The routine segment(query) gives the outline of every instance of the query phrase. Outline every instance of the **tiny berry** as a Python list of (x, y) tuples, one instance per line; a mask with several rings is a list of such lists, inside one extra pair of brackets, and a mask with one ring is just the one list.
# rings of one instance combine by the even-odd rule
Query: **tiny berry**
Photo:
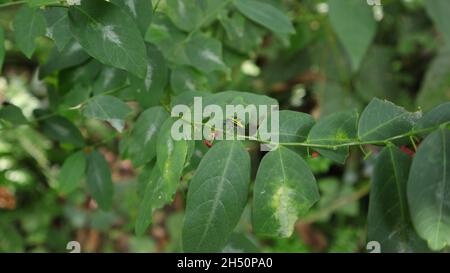
[(311, 158), (317, 158), (319, 155), (319, 153), (315, 151), (314, 151), (311, 156)]
[(211, 148), (213, 145), (210, 141), (206, 140), (204, 140), (203, 143), (209, 148)]
[(413, 153), (415, 152), (411, 150), (405, 146), (401, 146), (401, 149), (403, 152), (411, 157), (413, 157), (415, 153)]

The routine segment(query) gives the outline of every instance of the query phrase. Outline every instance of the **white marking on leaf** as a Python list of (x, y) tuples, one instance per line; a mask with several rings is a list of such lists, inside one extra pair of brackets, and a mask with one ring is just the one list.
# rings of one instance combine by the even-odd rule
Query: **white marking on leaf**
[(153, 68), (151, 64), (148, 64), (147, 69), (147, 73), (145, 79), (144, 84), (147, 90), (149, 90), (150, 87), (152, 83), (153, 72)]
[(215, 53), (208, 49), (201, 51), (201, 56), (205, 59), (206, 59), (220, 65), (223, 65), (223, 63), (220, 57), (215, 54)]
[(181, 17), (182, 15), (182, 17), (186, 15), (186, 10), (183, 0), (179, 0), (181, 1), (178, 1), (178, 11), (180, 15)]
[(83, 48), (81, 46), (80, 44), (76, 42), (75, 44), (74, 42), (68, 50), (68, 52), (69, 54), (77, 51)]
[(48, 28), (50, 27), (46, 28), (46, 34), (45, 36), (51, 39), (53, 39), (53, 33), (52, 28)]
[(145, 143), (146, 143), (152, 138), (156, 131), (156, 127), (153, 125), (152, 125), (147, 132), (145, 138)]
[(136, 8), (134, 1), (135, 0), (126, 0), (125, 3), (126, 4), (133, 15), (135, 17), (137, 17), (137, 13)]
[(118, 35), (114, 31), (114, 26), (110, 25), (107, 25), (102, 28), (103, 38), (105, 40), (107, 40), (111, 42), (120, 46), (122, 43)]
[(195, 89), (195, 84), (191, 81), (193, 80), (188, 79), (185, 81), (185, 85), (188, 90), (195, 91), (196, 87)]
[(294, 225), (297, 219), (297, 213), (295, 205), (296, 201), (294, 199), (295, 193), (292, 189), (285, 185), (283, 185), (278, 188), (272, 199), (272, 206), (275, 210), (274, 216), (278, 220), (279, 226), (278, 230), (278, 234), (283, 237), (287, 237), (291, 235), (293, 231)]
[(114, 73), (113, 69), (108, 69), (110, 68), (106, 69), (104, 73), (103, 86), (108, 86), (111, 81), (112, 81), (114, 77)]

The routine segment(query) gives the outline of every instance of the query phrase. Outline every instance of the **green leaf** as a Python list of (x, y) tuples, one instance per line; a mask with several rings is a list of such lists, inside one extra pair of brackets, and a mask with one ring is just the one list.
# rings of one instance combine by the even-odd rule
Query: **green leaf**
[(163, 123), (169, 116), (163, 108), (158, 106), (150, 108), (141, 113), (134, 126), (131, 132), (129, 142), (127, 149), (127, 152), (134, 166), (140, 166), (152, 160), (156, 155), (156, 148), (158, 131)]
[(147, 66), (147, 57), (145, 45), (142, 37), (137, 26), (132, 17), (115, 5), (106, 1), (98, 0), (82, 0), (81, 6), (71, 6), (69, 9), (69, 20), (72, 33), (76, 40), (81, 44), (88, 54), (97, 59), (102, 63), (126, 70), (141, 78), (145, 77)]
[[(349, 111), (337, 113), (327, 116), (320, 120), (311, 130), (308, 137), (308, 143), (320, 145), (328, 145), (332, 146), (345, 144), (357, 141), (357, 134), (358, 114), (354, 109), (353, 111)], [(324, 156), (342, 164), (344, 164), (349, 152), (349, 146), (337, 147), (335, 149), (313, 148)]]
[(184, 92), (195, 91), (206, 91), (208, 84), (208, 80), (203, 74), (192, 68), (187, 66), (178, 66), (171, 71), (170, 80), (171, 87), (176, 95), (180, 94)]
[(151, 0), (112, 0), (112, 2), (128, 12), (129, 15), (133, 17), (140, 30), (142, 35), (146, 35), (145, 34), (152, 20), (153, 9)]
[(36, 46), (35, 40), (39, 37), (45, 35), (46, 31), (46, 21), (44, 16), (43, 11), (37, 8), (31, 8), (27, 5), (22, 5), (22, 6), (17, 13), (13, 22), (14, 32), (15, 36), (15, 40), (18, 47), (28, 58), (31, 58), (35, 50)]
[(76, 84), (63, 98), (63, 104), (69, 107), (75, 107), (83, 103), (88, 100), (90, 95), (92, 91), (92, 86), (83, 84)]
[(83, 177), (85, 173), (86, 163), (86, 158), (83, 151), (80, 151), (73, 154), (65, 160), (58, 177), (58, 189), (60, 193), (66, 194), (70, 193), (78, 187), (80, 182)]
[(2, 119), (10, 123), (15, 126), (21, 125), (27, 123), (27, 120), (23, 114), (21, 109), (18, 107), (12, 104), (6, 104), (8, 105), (3, 105), (0, 109), (0, 119)]
[(117, 98), (110, 96), (104, 95), (100, 95), (92, 98), (88, 101), (83, 111), (84, 116), (88, 118), (93, 118), (101, 120), (107, 121), (113, 125), (118, 131), (122, 131), (124, 125), (124, 121), (127, 116), (131, 113), (131, 108), (124, 102)]
[(257, 174), (253, 194), (253, 229), (256, 234), (284, 237), (290, 237), (294, 229), (294, 225), (299, 216), (304, 215), (319, 198), (318, 188), (314, 177), (305, 161), (298, 155), (292, 151), (283, 147), (279, 148), (266, 154), (260, 163)]
[(221, 42), (213, 38), (201, 35), (195, 35), (188, 43), (186, 46), (186, 53), (191, 65), (201, 71), (205, 73), (209, 73), (216, 70), (223, 70), (227, 68), (222, 60), (222, 46)]
[(279, 111), (279, 122), (280, 120), (279, 129), (279, 143), (291, 143), (302, 142), (306, 140), (310, 131), (313, 126), (315, 122), (311, 115), (305, 113), (287, 110)]
[(52, 74), (53, 72), (78, 65), (83, 63), (90, 58), (84, 51), (79, 43), (75, 41), (71, 41), (59, 52), (55, 47), (51, 52), (46, 63), (40, 67), (39, 72), (39, 77), (44, 78)]
[(352, 65), (353, 71), (357, 71), (376, 33), (376, 24), (371, 7), (365, 1), (357, 0), (348, 0), (344, 1), (338, 0), (328, 0), (329, 10), (329, 18), (332, 26), (336, 34), (349, 56)]
[(255, 0), (241, 0), (233, 2), (236, 7), (240, 12), (253, 21), (269, 29), (275, 33), (286, 34), (290, 34), (295, 32), (294, 28), (288, 17), (279, 10), (272, 5)]
[(161, 52), (150, 44), (147, 48), (147, 52), (150, 59), (148, 64), (146, 77), (143, 80), (130, 74), (130, 80), (131, 86), (134, 90), (134, 96), (140, 105), (145, 108), (152, 106), (158, 105), (160, 101), (163, 96), (165, 87), (166, 87), (168, 80), (168, 65)]
[(38, 7), (47, 5), (52, 4), (59, 4), (60, 1), (58, 0), (26, 0), (27, 3), (32, 7)]
[(178, 185), (180, 181), (188, 153), (188, 141), (184, 139), (180, 140), (173, 140), (171, 133), (172, 126), (174, 123), (175, 119), (169, 118), (164, 122), (159, 131), (157, 138), (156, 153), (157, 151), (157, 165), (160, 170), (164, 183), (166, 193), (173, 196), (175, 193)]
[(434, 58), (426, 72), (425, 77), (417, 98), (417, 105), (421, 107), (425, 111), (431, 110), (431, 109), (444, 101), (450, 101), (450, 49), (442, 49), (436, 57)]
[(164, 14), (160, 13), (156, 13), (153, 19), (152, 23), (148, 29), (145, 36), (145, 41), (149, 42), (155, 45), (163, 54), (165, 58), (169, 61), (179, 65), (189, 64), (190, 63), (185, 51), (185, 45), (188, 40), (187, 38), (187, 34), (183, 32), (174, 25)]
[(69, 143), (79, 147), (84, 146), (84, 142), (82, 134), (79, 130), (72, 122), (65, 118), (61, 116), (53, 116), (42, 121), (40, 128), (41, 132), (51, 139), (57, 141), (64, 143)]
[[(287, 110), (283, 110), (279, 112), (279, 143), (300, 143), (306, 141), (309, 133), (315, 122), (311, 115), (305, 113)], [(293, 146), (285, 146), (292, 150), (299, 153), (301, 155), (307, 155), (307, 150), (305, 147)]]
[[(242, 15), (238, 11), (228, 15), (228, 12), (224, 12), (219, 19), (227, 34), (225, 41), (226, 45), (242, 53), (247, 54), (262, 43), (263, 39), (263, 35), (265, 34), (265, 29), (248, 20)], [(225, 62), (229, 59), (225, 58)]]
[(106, 210), (111, 209), (112, 205), (113, 186), (110, 169), (108, 164), (102, 154), (95, 150), (90, 154), (88, 155), (87, 162), (86, 176), (87, 178), (87, 184), (89, 191), (98, 204), (101, 209)]
[(355, 82), (355, 88), (358, 93), (365, 101), (369, 101), (375, 97), (383, 98), (394, 101), (402, 94), (399, 84), (398, 77), (395, 72), (392, 64), (395, 56), (395, 51), (393, 48), (384, 46), (372, 46), (369, 50), (360, 67), (360, 69)]
[(127, 72), (113, 67), (108, 67), (104, 66), (100, 73), (95, 80), (92, 85), (93, 92), (94, 96), (119, 88), (125, 84), (127, 77)]
[[(346, 111), (349, 109), (356, 109), (361, 110), (362, 108), (361, 102), (357, 99), (353, 92), (352, 92), (333, 80), (323, 82), (316, 85), (317, 98), (319, 102), (320, 106), (320, 116), (326, 116), (338, 112)], [(336, 74), (333, 73), (340, 73), (336, 71), (337, 72), (330, 72), (332, 76)]]
[(168, 0), (166, 5), (167, 9), (167, 14), (172, 21), (177, 27), (181, 29), (189, 32), (195, 29), (200, 23), (203, 19), (202, 11), (199, 5), (200, 1), (196, 0), (187, 1), (181, 0)]
[(5, 51), (5, 43), (4, 30), (0, 25), (0, 72), (2, 71), (3, 61), (4, 63)]
[(143, 235), (150, 224), (152, 220), (152, 212), (156, 209), (161, 208), (165, 203), (169, 202), (172, 198), (173, 194), (167, 195), (164, 181), (160, 175), (159, 167), (158, 169), (155, 165), (151, 171), (150, 177), (145, 187), (142, 199), (139, 206), (137, 217), (135, 225), (135, 231), (138, 236)]
[(188, 192), (186, 213), (182, 231), (183, 248), (185, 252), (220, 252), (226, 244), (242, 213), (247, 202), (248, 191), (250, 176), (250, 158), (248, 154), (241, 143), (236, 141), (223, 141), (214, 145), (203, 158), (195, 174), (190, 183)]
[(422, 252), (427, 250), (426, 244), (416, 233), (411, 222), (406, 195), (407, 182), (411, 163), (411, 158), (395, 146), (391, 145), (384, 148), (377, 158), (374, 170), (370, 195), (368, 218), (368, 241), (376, 241), (380, 243), (382, 252)]
[(442, 124), (450, 122), (450, 102), (446, 102), (437, 106), (427, 113), (419, 120), (414, 128), (414, 131), (426, 130), (432, 128), (440, 126)]
[(222, 253), (259, 253), (260, 251), (255, 243), (254, 239), (248, 237), (247, 235), (238, 233), (232, 233), (232, 234), (229, 241), (225, 247), (222, 251)]
[(445, 42), (450, 45), (450, 19), (447, 12), (450, 8), (450, 2), (446, 0), (425, 0), (425, 7), (427, 12), (433, 21), (439, 31), (443, 34)]
[(407, 111), (403, 108), (396, 105), (388, 101), (384, 101), (374, 98), (364, 110), (360, 118), (358, 130), (358, 136), (363, 141), (382, 141), (410, 132), (416, 122), (421, 116), (421, 112), (412, 113)]
[(63, 70), (58, 73), (58, 90), (70, 92), (74, 88), (78, 85), (78, 86), (82, 85), (91, 87), (96, 78), (101, 70), (103, 65), (94, 59), (90, 59), (85, 63), (76, 67), (71, 68)]
[(58, 50), (62, 51), (66, 46), (72, 39), (72, 35), (71, 35), (67, 9), (62, 7), (48, 7), (44, 10), (44, 14), (47, 22), (46, 36), (53, 40)]
[(450, 195), (450, 130), (446, 128), (441, 128), (428, 136), (421, 144), (418, 149), (412, 164), (407, 187), (407, 196), (413, 224), (419, 235), (428, 242), (429, 247), (433, 250), (440, 250), (450, 245), (450, 198), (447, 197)]

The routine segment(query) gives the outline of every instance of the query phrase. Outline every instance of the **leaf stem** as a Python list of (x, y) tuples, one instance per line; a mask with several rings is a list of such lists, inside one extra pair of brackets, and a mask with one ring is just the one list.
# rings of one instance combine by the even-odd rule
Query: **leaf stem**
[[(406, 133), (394, 136), (383, 140), (369, 141), (363, 141), (356, 139), (350, 142), (343, 143), (332, 145), (322, 144), (318, 144), (305, 141), (306, 142), (295, 142), (281, 143), (269, 141), (262, 140), (254, 136), (236, 135), (237, 139), (256, 141), (261, 143), (270, 145), (291, 146), (297, 146), (311, 148), (316, 148), (331, 149), (335, 150), (342, 147), (346, 147), (368, 145), (387, 145), (393, 141), (405, 138), (414, 137), (414, 136), (433, 131), (437, 129), (443, 125), (438, 125), (440, 126), (435, 126), (418, 130), (413, 130)], [(194, 126), (194, 128), (199, 125), (207, 127), (223, 134), (225, 131), (219, 128), (215, 128), (209, 124), (201, 122), (192, 122), (188, 120), (181, 117), (182, 120)]]

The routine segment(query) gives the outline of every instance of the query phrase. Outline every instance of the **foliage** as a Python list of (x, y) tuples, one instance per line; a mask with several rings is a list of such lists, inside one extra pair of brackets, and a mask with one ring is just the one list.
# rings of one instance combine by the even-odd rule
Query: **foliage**
[[(24, 244), (41, 244), (45, 239), (27, 238), (25, 243), (13, 223), (20, 223), (25, 233), (41, 225), (56, 233), (70, 233), (69, 226), (62, 230), (49, 228), (54, 218), (92, 217), (90, 224), (101, 230), (120, 216), (138, 236), (146, 235), (149, 225), (158, 226), (157, 215), (166, 206), (182, 202), (183, 216), (166, 221), (175, 243), (167, 250), (193, 252), (255, 251), (254, 243), (246, 235), (251, 224), (252, 235), (262, 239), (289, 238), (295, 231), (321, 237), (301, 224), (327, 221), (334, 213), (348, 217), (357, 214), (357, 200), (366, 195), (368, 187), (362, 179), (347, 179), (351, 185), (342, 184), (339, 179), (325, 180), (331, 165), (350, 174), (359, 163), (374, 166), (367, 215), (368, 241), (378, 241), (383, 252), (445, 251), (450, 245), (450, 122), (448, 46), (450, 33), (447, 0), (404, 1), (373, 7), (362, 0), (337, 1), (175, 0), (158, 1), (144, 0), (111, 1), (97, 0), (65, 1), (28, 1), (0, 2), (0, 8), (16, 11), (13, 18), (1, 19), (0, 36), (0, 67), (5, 71), (20, 52), (38, 68), (39, 86), (23, 101), (5, 93), (0, 111), (1, 156), (8, 168), (1, 167), (0, 186), (33, 196), (37, 190), (43, 197), (29, 205), (25, 197), (19, 202), (32, 211), (40, 211), (34, 224), (21, 220), (22, 211), (0, 212), (0, 251), (22, 251)], [(170, 107), (179, 103), (191, 104), (194, 96), (202, 96), (205, 105), (280, 104), (280, 142), (271, 152), (259, 153), (257, 144), (274, 144), (253, 136), (242, 136), (243, 140), (206, 142), (172, 138), (170, 128), (180, 117), (170, 117)], [(115, 182), (118, 168), (114, 162), (117, 156), (132, 163), (131, 172), (138, 174), (137, 182), (127, 190)], [(42, 181), (36, 189), (15, 187), (13, 165), (27, 170)], [(334, 236), (358, 237), (359, 229), (352, 231), (340, 224)], [(331, 245), (330, 251), (340, 251), (345, 237), (337, 237)], [(87, 194), (90, 216), (77, 211)], [(404, 20), (397, 25), (392, 15), (380, 20), (379, 12), (401, 15)], [(279, 244), (291, 248), (289, 240), (265, 249), (273, 252)], [(48, 249), (62, 251), (64, 240), (55, 240), (59, 245)], [(419, 69), (410, 67), (420, 58), (426, 58)], [(65, 205), (64, 209), (54, 205), (60, 198)], [(414, 74), (420, 74), (425, 79), (419, 82)], [(399, 38), (389, 33), (395, 27)], [(413, 158), (406, 154), (418, 148)], [(311, 161), (319, 155), (322, 163)], [(434, 24), (437, 38), (431, 37)], [(36, 107), (27, 108), (37, 98)], [(353, 252), (362, 246), (351, 245)]]

